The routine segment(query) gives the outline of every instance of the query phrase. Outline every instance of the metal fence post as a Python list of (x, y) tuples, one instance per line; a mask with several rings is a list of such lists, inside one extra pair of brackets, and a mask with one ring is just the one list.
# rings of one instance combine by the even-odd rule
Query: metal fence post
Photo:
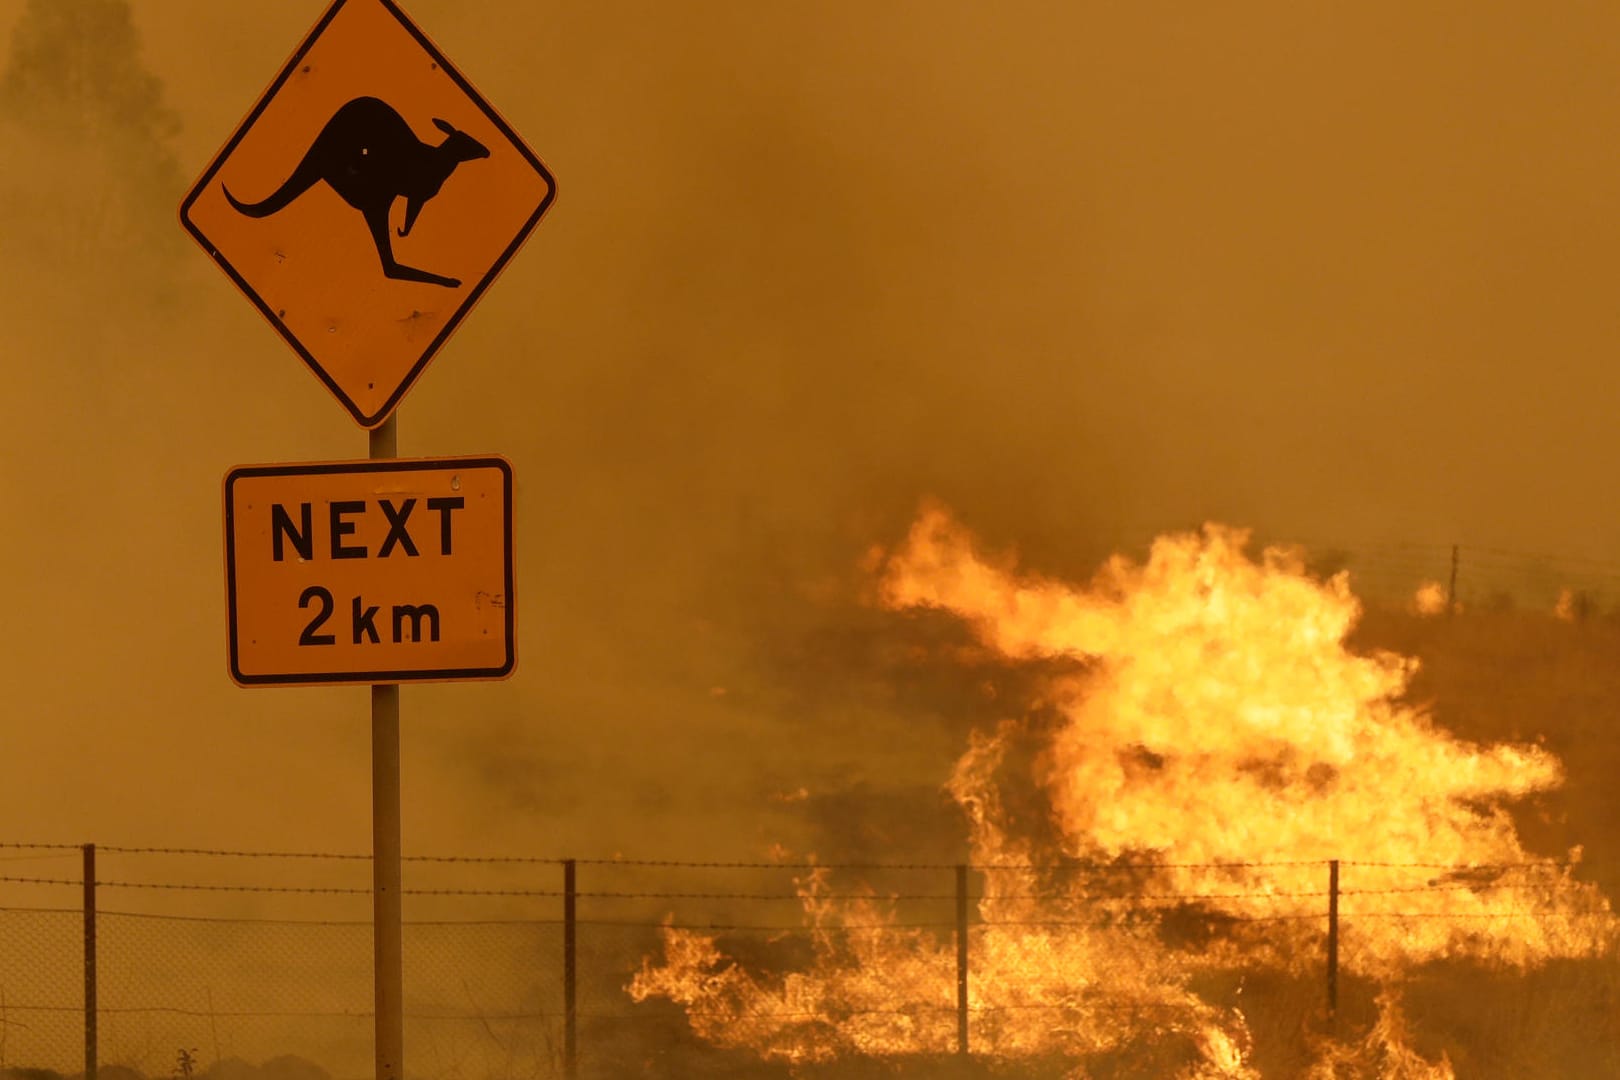
[(576, 865), (573, 859), (563, 860), (564, 881), (563, 894), (563, 972), (564, 1006), (564, 1041), (563, 1045), (564, 1075), (569, 1080), (577, 1078), (576, 1005), (577, 955), (576, 950)]
[(957, 1053), (964, 1056), (969, 1053), (968, 1018), (968, 901), (967, 882), (968, 866), (959, 863), (956, 867), (956, 886), (955, 891), (956, 909), (957, 983)]
[(1338, 1001), (1338, 967), (1339, 933), (1338, 901), (1339, 897), (1339, 860), (1333, 858), (1329, 864), (1327, 956), (1326, 963), (1328, 1017), (1330, 1023), (1335, 1019)]
[(84, 999), (84, 1034), (85, 1080), (95, 1080), (97, 1071), (96, 901), (95, 844), (83, 844)]

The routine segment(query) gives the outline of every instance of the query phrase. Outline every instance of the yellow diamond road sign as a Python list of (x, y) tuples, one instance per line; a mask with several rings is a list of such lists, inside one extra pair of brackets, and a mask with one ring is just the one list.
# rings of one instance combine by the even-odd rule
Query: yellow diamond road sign
[(363, 427), (375, 427), (383, 421), (538, 222), (554, 197), (555, 183), (544, 165), (392, 0), (335, 0), (187, 195), (179, 209), (182, 223)]
[(512, 531), (512, 470), (506, 459), (492, 456), (245, 466), (232, 469), (225, 478), (225, 530), (229, 665), (231, 677), (242, 686), (491, 679), (507, 677), (515, 666), (515, 607)]

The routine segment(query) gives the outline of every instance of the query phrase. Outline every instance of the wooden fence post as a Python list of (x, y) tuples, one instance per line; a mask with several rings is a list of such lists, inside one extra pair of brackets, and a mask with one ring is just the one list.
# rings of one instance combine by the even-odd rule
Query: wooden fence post
[(1338, 1001), (1338, 972), (1339, 926), (1338, 906), (1339, 892), (1339, 860), (1335, 859), (1329, 862), (1327, 958), (1326, 966), (1328, 1015), (1330, 1023), (1335, 1020)]
[(959, 863), (956, 867), (955, 897), (956, 903), (957, 990), (957, 1053), (964, 1056), (969, 1053), (968, 1016), (968, 974), (969, 970), (968, 927), (968, 866)]
[(569, 1080), (577, 1078), (577, 1027), (576, 994), (577, 982), (576, 921), (576, 864), (574, 859), (563, 860), (564, 882), (563, 911), (564, 925), (563, 929), (564, 1037), (563, 1052), (565, 1077)]
[(83, 855), (84, 1003), (84, 1080), (96, 1080), (97, 1072), (96, 899), (95, 845), (88, 842), (82, 846)]

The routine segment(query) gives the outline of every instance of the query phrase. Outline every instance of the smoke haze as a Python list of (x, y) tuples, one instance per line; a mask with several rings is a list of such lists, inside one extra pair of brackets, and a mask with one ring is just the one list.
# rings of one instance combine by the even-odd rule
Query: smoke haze
[[(957, 631), (860, 606), (867, 548), (899, 538), (923, 497), (939, 498), (996, 551), (1015, 546), (1031, 568), (1080, 579), (1112, 550), (1141, 553), (1154, 534), (1216, 520), (1347, 550), (1388, 539), (1606, 557), (1620, 537), (1602, 466), (1615, 457), (1615, 215), (1620, 11), (1571, 5), (1554, 18), (1523, 4), (1472, 5), (1466, 15), (1386, 6), (731, 3), (541, 5), (414, 0), (408, 10), (558, 176), (558, 202), (400, 409), (403, 455), (505, 454), (517, 473), (519, 669), (508, 683), (407, 687), (402, 695), (406, 850), (705, 856), (753, 855), (766, 844), (915, 844), (968, 727), (996, 710), (971, 681), (906, 684), (896, 642)], [(237, 690), (225, 676), (219, 484), (233, 464), (364, 457), (365, 437), (174, 222), (178, 201), (324, 8), (322, 0), (255, 5), (135, 0), (139, 56), (178, 127), (51, 137), (14, 106), (0, 171), (13, 228), (33, 231), (2, 244), (6, 392), (0, 395), (7, 603), (0, 663), (7, 687), (0, 815), (22, 839), (366, 851), (370, 843), (365, 689)], [(0, 32), (12, 41), (27, 5), (0, 0)]]

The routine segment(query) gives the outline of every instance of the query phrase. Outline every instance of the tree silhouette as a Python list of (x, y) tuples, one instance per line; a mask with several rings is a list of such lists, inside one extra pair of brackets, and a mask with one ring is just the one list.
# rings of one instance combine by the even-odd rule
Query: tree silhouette
[(119, 291), (147, 303), (161, 293), (169, 265), (180, 248), (174, 210), (184, 184), (170, 142), (179, 129), (179, 118), (164, 102), (162, 82), (141, 63), (139, 41), (128, 0), (29, 0), (13, 32), (0, 82), (0, 133), (5, 161), (0, 170), (0, 231), (6, 256), (27, 260), (29, 272), (66, 274), (70, 287)]

